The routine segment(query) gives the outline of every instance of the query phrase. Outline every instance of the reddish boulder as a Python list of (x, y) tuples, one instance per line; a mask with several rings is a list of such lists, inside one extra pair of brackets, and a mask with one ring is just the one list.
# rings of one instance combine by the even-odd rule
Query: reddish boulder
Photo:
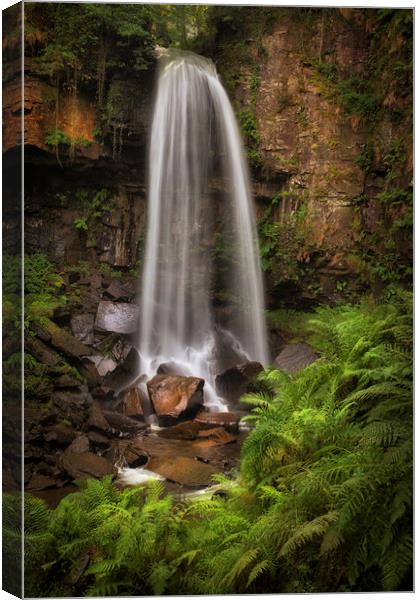
[(174, 419), (186, 419), (193, 418), (203, 405), (203, 394), (204, 380), (196, 377), (173, 376), (167, 375), (156, 375), (154, 378), (147, 382), (147, 386), (150, 398), (155, 412), (158, 417), (161, 424), (170, 423)]

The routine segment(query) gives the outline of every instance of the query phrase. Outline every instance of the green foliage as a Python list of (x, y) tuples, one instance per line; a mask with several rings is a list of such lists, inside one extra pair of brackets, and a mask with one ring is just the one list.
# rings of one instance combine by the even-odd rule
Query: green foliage
[(42, 324), (43, 319), (51, 317), (54, 310), (57, 306), (65, 304), (67, 298), (61, 292), (64, 281), (61, 275), (57, 273), (54, 267), (45, 254), (41, 253), (35, 253), (31, 255), (25, 255), (24, 260), (24, 290), (25, 294), (24, 303), (24, 326), (26, 331), (30, 332), (32, 322), (37, 322)]
[(81, 217), (76, 219), (75, 219), (73, 223), (75, 228), (78, 230), (87, 231), (88, 229), (88, 225), (85, 217)]
[[(307, 197), (300, 190), (279, 192), (272, 198), (258, 224), (259, 232), (261, 265), (263, 270), (269, 273), (274, 285), (285, 279), (297, 280), (303, 275), (304, 265), (298, 264), (298, 255), (307, 234), (308, 225), (306, 220), (308, 208)], [(282, 218), (278, 217), (278, 207), (290, 198), (296, 200), (297, 208), (294, 212), (282, 211)]]
[(64, 145), (71, 145), (71, 139), (69, 135), (58, 129), (48, 131), (45, 139), (45, 143), (55, 148), (61, 144)]
[(357, 115), (372, 122), (376, 119), (381, 103), (382, 99), (375, 93), (372, 82), (369, 78), (356, 75), (344, 76), (340, 71), (338, 64), (334, 62), (324, 62), (320, 60), (318, 61), (311, 61), (324, 83), (324, 93), (327, 98), (336, 102), (340, 105), (347, 114), (352, 115)]
[(374, 163), (374, 148), (370, 145), (365, 145), (362, 150), (356, 157), (355, 162), (362, 170), (368, 172), (371, 170)]
[[(25, 499), (28, 521), (26, 595), (37, 596), (262, 593), (410, 590), (412, 555), (412, 296), (395, 288), (393, 300), (382, 305), (365, 303), (360, 306), (323, 307), (300, 321), (308, 341), (320, 355), (318, 360), (292, 377), (272, 368), (259, 377), (264, 391), (242, 397), (255, 408), (249, 418), (255, 423), (242, 448), (240, 476), (234, 479), (217, 476), (219, 495), (206, 494), (193, 500), (174, 503), (170, 496), (164, 496), (161, 482), (118, 492), (109, 479), (85, 481), (80, 491), (65, 498), (54, 511), (49, 511), (37, 500)], [(13, 508), (6, 495), (6, 520), (13, 520)]]

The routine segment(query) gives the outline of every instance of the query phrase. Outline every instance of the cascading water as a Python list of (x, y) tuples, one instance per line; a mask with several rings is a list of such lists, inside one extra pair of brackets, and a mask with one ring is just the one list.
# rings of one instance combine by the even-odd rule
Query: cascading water
[[(159, 59), (159, 73), (151, 135), (149, 166), (148, 222), (144, 266), (141, 283), (141, 317), (139, 347), (141, 372), (151, 377), (161, 363), (175, 362), (178, 373), (205, 378), (205, 404), (215, 410), (225, 409), (214, 388), (214, 379), (223, 362), (221, 346), (229, 347), (239, 360), (256, 360), (267, 365), (268, 358), (263, 300), (263, 288), (254, 215), (249, 187), (247, 167), (232, 107), (211, 61), (191, 53), (165, 49)], [(222, 322), (216, 318), (212, 290), (219, 289), (222, 280), (230, 305), (224, 306), (226, 315)], [(218, 263), (215, 242), (217, 236), (227, 239), (225, 251), (229, 256), (223, 269)]]

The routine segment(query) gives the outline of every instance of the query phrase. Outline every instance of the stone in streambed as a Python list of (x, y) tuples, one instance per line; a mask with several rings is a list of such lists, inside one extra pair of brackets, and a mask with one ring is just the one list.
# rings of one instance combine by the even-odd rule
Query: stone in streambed
[(303, 343), (298, 343), (296, 344), (288, 344), (275, 359), (275, 363), (278, 368), (288, 374), (293, 374), (305, 368), (317, 360), (318, 358), (317, 354), (307, 345)]
[(217, 467), (205, 463), (185, 456), (171, 456), (173, 457), (156, 458), (152, 458), (148, 465), (148, 469), (159, 474), (170, 481), (183, 485), (194, 487), (209, 485), (212, 481), (212, 476), (218, 472)]
[(108, 301), (101, 301), (98, 307), (95, 322), (95, 328), (97, 331), (118, 333), (123, 334), (128, 334), (133, 333), (137, 330), (139, 317), (139, 306), (131, 303), (119, 303)]
[(196, 377), (173, 376), (167, 375), (157, 375), (147, 383), (147, 387), (149, 394), (155, 413), (159, 418), (161, 424), (169, 424), (176, 419), (189, 419), (194, 417), (201, 408), (203, 404), (203, 394), (204, 380)]
[(65, 452), (61, 458), (61, 466), (66, 473), (74, 479), (85, 479), (90, 477), (101, 478), (113, 472), (112, 464), (109, 461), (102, 457), (90, 452), (79, 454), (81, 453)]

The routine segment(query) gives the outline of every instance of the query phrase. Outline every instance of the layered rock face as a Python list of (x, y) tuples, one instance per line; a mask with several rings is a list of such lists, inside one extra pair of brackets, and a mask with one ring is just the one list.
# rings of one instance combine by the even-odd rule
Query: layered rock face
[[(409, 201), (412, 169), (410, 41), (393, 24), (388, 30), (380, 25), (375, 11), (342, 9), (310, 10), (281, 9), (269, 30), (250, 39), (246, 56), (243, 49), (236, 56), (228, 51), (235, 46), (229, 40), (230, 34), (240, 48), (240, 42), (232, 31), (221, 40), (222, 51), (217, 55), (218, 66), (229, 85), (244, 131), (251, 161), (257, 210), (260, 220), (262, 256), (267, 274), (267, 290), (274, 295), (274, 306), (288, 292), (311, 301), (337, 300), (351, 290), (356, 292), (373, 286), (385, 273), (375, 273), (372, 257), (392, 253), (385, 247), (388, 241), (394, 253), (410, 264), (411, 246), (409, 227), (405, 236), (392, 224), (411, 210)], [(384, 268), (397, 271), (399, 266), (390, 259)], [(400, 65), (405, 62), (405, 78), (400, 79)], [(386, 196), (391, 189), (399, 190), (395, 197)]]
[[(406, 234), (394, 230), (391, 237), (395, 248), (386, 250), (390, 226), (407, 214), (404, 202), (377, 202), (378, 195), (391, 189), (409, 190), (412, 170), (410, 72), (398, 79), (397, 68), (403, 61), (407, 40), (401, 32), (382, 29), (375, 11), (338, 9), (312, 10), (279, 9), (269, 27), (246, 43), (249, 53), (245, 62), (236, 51), (235, 31), (224, 35), (225, 50), (210, 50), (236, 107), (252, 163), (252, 183), (260, 225), (263, 264), (267, 275), (267, 288), (274, 306), (288, 294), (290, 304), (305, 297), (310, 301), (338, 300), (345, 289), (359, 290), (372, 285), (372, 257), (388, 253), (409, 261), (412, 250)], [(99, 108), (94, 89), (56, 86), (38, 70), (34, 60), (25, 58), (25, 228), (27, 252), (42, 251), (60, 265), (86, 260), (126, 270), (134, 267), (141, 254), (145, 223), (146, 186), (145, 159), (153, 93), (154, 67), (125, 83), (125, 100), (115, 119), (98, 135), (97, 128)], [(19, 149), (20, 98), (19, 59), (7, 69), (4, 93), (4, 148), (6, 163)], [(14, 244), (13, 226), (16, 191), (9, 187), (5, 195), (4, 225), (6, 246)], [(359, 246), (371, 239), (370, 256), (365, 257)], [(53, 139), (53, 131), (60, 132), (62, 140)]]

